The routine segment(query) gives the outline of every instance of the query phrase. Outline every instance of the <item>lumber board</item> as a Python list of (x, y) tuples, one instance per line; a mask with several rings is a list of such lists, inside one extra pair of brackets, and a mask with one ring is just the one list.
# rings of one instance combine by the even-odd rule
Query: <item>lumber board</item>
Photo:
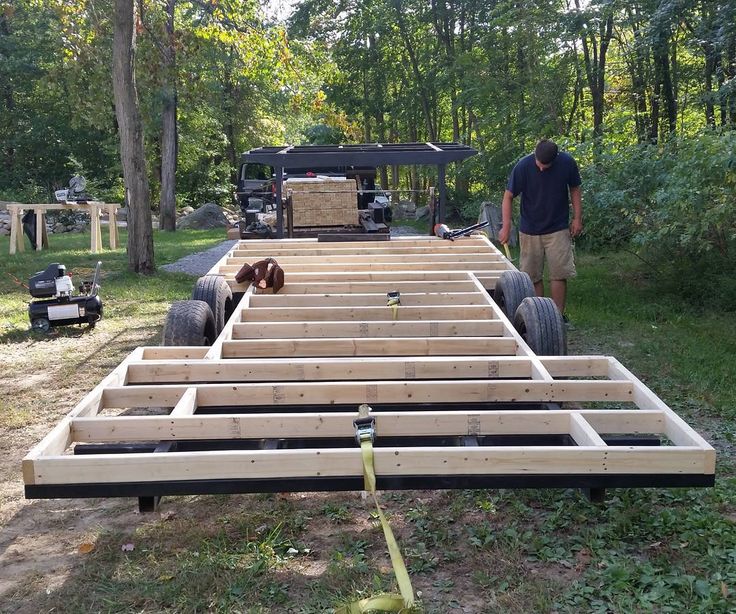
[[(287, 294), (266, 294), (254, 295), (250, 301), (250, 307), (259, 308), (288, 307), (330, 307), (365, 306), (386, 307), (387, 291), (381, 294), (345, 293), (320, 293), (291, 295)], [(484, 295), (474, 292), (447, 292), (413, 293), (403, 292), (400, 297), (401, 307), (449, 305), (447, 306), (474, 305), (487, 305), (488, 303)]]
[[(86, 455), (64, 457), (63, 463), (57, 462), (58, 456), (34, 460), (35, 484), (66, 483), (73, 474), (76, 483), (92, 483), (113, 480), (124, 482), (186, 479), (191, 480), (302, 477), (356, 476), (363, 475), (361, 452), (359, 448), (349, 449), (327, 449), (310, 450), (282, 450), (183, 452), (168, 454)], [(704, 452), (698, 448), (677, 448), (670, 450), (655, 447), (599, 448), (561, 446), (537, 448), (505, 447), (450, 448), (442, 447), (404, 448), (397, 447), (377, 448), (373, 451), (376, 475), (463, 475), (532, 474), (549, 475), (569, 473), (574, 474), (705, 473)]]
[(210, 348), (203, 346), (148, 346), (143, 348), (142, 357), (145, 360), (165, 360), (169, 361), (176, 360), (188, 360), (204, 358)]
[(604, 441), (588, 421), (578, 413), (570, 413), (570, 419), (569, 432), (578, 446), (606, 446)]
[[(390, 282), (372, 281), (341, 281), (332, 282), (328, 281), (316, 282), (291, 282), (287, 279), (285, 284), (278, 294), (256, 292), (254, 298), (264, 296), (277, 296), (307, 294), (372, 294), (384, 296), (390, 291), (398, 291), (402, 293), (416, 293), (433, 294), (446, 292), (451, 293), (465, 293), (475, 291), (475, 286), (469, 281), (408, 281), (404, 282), (394, 281)], [(232, 280), (228, 282), (233, 289), (241, 285)]]
[[(392, 357), (370, 358), (324, 358), (237, 360), (214, 361), (206, 360), (172, 363), (165, 361), (142, 361), (128, 363), (128, 381), (130, 385), (143, 384), (188, 382), (193, 383), (277, 381), (363, 380), (430, 379), (471, 379), (480, 377), (497, 378), (529, 378), (531, 374), (530, 359), (517, 357), (497, 358), (493, 359), (457, 356), (452, 359), (433, 357), (396, 358)], [(194, 391), (192, 406), (196, 403), (196, 389), (189, 389), (188, 394)]]
[[(435, 264), (446, 263), (461, 265), (460, 269), (479, 263), (493, 262), (502, 263), (502, 257), (496, 257), (479, 251), (478, 253), (463, 254), (447, 253), (396, 254), (390, 253), (367, 256), (361, 253), (346, 255), (320, 255), (302, 254), (291, 256), (278, 256), (277, 261), (285, 270), (294, 264), (316, 265), (325, 264), (339, 264), (343, 268), (351, 268), (356, 264), (368, 263), (372, 265), (379, 264), (403, 265), (409, 262), (421, 262), (426, 268), (433, 268)], [(267, 253), (259, 253), (247, 257), (235, 256), (228, 258), (225, 264), (241, 266), (246, 263), (251, 264), (255, 261), (265, 259), (273, 256)]]
[(183, 416), (192, 415), (195, 413), (197, 406), (197, 398), (198, 392), (196, 388), (188, 388), (174, 407), (170, 413), (170, 416)]
[[(263, 255), (279, 258), (293, 256), (353, 256), (356, 252), (353, 241), (349, 244), (337, 243), (330, 245), (323, 242), (310, 247), (296, 248), (288, 246), (282, 247), (276, 245), (272, 247), (262, 246), (257, 250), (240, 249), (237, 245), (230, 253), (230, 257), (249, 259), (253, 260), (256, 255)], [(444, 244), (436, 243), (430, 246), (400, 247), (393, 240), (383, 243), (372, 243), (370, 247), (359, 247), (359, 254), (366, 256), (397, 255), (432, 254), (489, 254), (488, 249), (481, 245), (454, 245), (450, 243)]]
[(222, 358), (279, 357), (360, 356), (438, 356), (471, 355), (506, 356), (515, 354), (517, 349), (516, 341), (512, 338), (490, 337), (439, 337), (406, 337), (393, 336), (381, 338), (327, 338), (240, 339), (223, 342)]
[[(351, 321), (370, 322), (391, 319), (392, 310), (384, 303), (381, 307), (365, 306), (299, 307), (267, 307), (242, 309), (241, 314), (244, 322), (311, 322), (334, 321)], [(467, 320), (491, 320), (494, 314), (491, 308), (487, 305), (442, 305), (402, 306), (398, 309), (397, 320), (402, 322), (418, 320), (450, 321)]]
[[(628, 381), (565, 381), (501, 380), (484, 379), (476, 380), (391, 381), (387, 380), (306, 382), (198, 384), (198, 407), (219, 406), (245, 407), (250, 406), (293, 405), (397, 403), (408, 404), (419, 403), (518, 402), (608, 401), (613, 402), (630, 401), (633, 394), (633, 385)], [(189, 386), (169, 385), (108, 386), (103, 393), (103, 407), (174, 407)]]
[[(451, 259), (446, 262), (428, 262), (419, 257), (395, 263), (372, 262), (365, 259), (357, 260), (352, 263), (297, 262), (289, 264), (279, 262), (287, 276), (295, 272), (322, 273), (323, 280), (326, 276), (332, 277), (333, 273), (343, 272), (347, 267), (352, 272), (389, 272), (421, 270), (436, 272), (448, 271), (461, 273), (467, 270), (482, 272), (504, 271), (507, 267), (503, 262), (488, 259), (471, 263), (464, 265)], [(246, 261), (234, 264), (227, 264), (219, 266), (218, 272), (225, 275), (237, 273)]]
[[(354, 421), (358, 412), (338, 412), (332, 413), (302, 412), (297, 414), (290, 413), (191, 416), (87, 417), (73, 419), (71, 429), (73, 440), (78, 443), (99, 443), (123, 441), (296, 438), (349, 438), (355, 435)], [(422, 436), (505, 435), (533, 434), (540, 435), (570, 433), (571, 416), (580, 416), (590, 424), (597, 423), (606, 426), (605, 434), (633, 433), (664, 434), (664, 413), (657, 411), (629, 410), (541, 410), (467, 411), (451, 411), (378, 412), (373, 414), (377, 437), (397, 436), (414, 437)]]
[[(338, 249), (347, 245), (340, 242), (319, 241), (315, 238), (295, 238), (276, 241), (267, 239), (259, 240), (241, 240), (234, 246), (234, 250), (241, 250), (251, 252), (256, 252), (265, 250), (270, 252), (281, 249), (300, 249), (327, 248)], [(427, 249), (444, 248), (448, 246), (467, 246), (478, 247), (500, 253), (490, 242), (484, 241), (482, 236), (462, 237), (453, 242), (449, 242), (438, 238), (422, 235), (410, 235), (406, 236), (392, 236), (389, 242), (391, 246), (402, 247), (418, 247)], [(350, 247), (354, 252), (356, 248), (368, 248), (375, 247), (375, 243), (371, 241), (352, 241)]]
[(451, 320), (443, 321), (435, 320), (407, 321), (377, 320), (369, 322), (351, 322), (347, 321), (327, 322), (280, 322), (265, 324), (261, 322), (246, 322), (236, 324), (233, 328), (232, 339), (248, 339), (312, 338), (316, 337), (333, 338), (408, 337), (446, 337), (450, 336), (475, 337), (500, 336), (505, 331), (501, 321), (489, 320)]
[(540, 357), (541, 362), (550, 374), (554, 377), (574, 377), (578, 378), (589, 377), (609, 377), (609, 362), (606, 357), (598, 356), (550, 356)]

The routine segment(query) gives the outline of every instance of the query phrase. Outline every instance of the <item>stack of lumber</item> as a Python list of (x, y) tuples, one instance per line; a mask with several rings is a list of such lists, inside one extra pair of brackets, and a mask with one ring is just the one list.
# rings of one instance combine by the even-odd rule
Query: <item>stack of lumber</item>
[(293, 227), (330, 226), (358, 225), (357, 190), (355, 180), (342, 177), (315, 177), (313, 178), (294, 178), (285, 180), (285, 188), (290, 195), (293, 209)]

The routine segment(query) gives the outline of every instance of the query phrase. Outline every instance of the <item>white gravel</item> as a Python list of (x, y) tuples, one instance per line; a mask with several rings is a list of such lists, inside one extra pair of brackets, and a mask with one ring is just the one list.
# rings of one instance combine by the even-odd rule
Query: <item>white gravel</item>
[(198, 277), (207, 274), (214, 265), (237, 243), (237, 240), (229, 240), (223, 242), (216, 246), (205, 251), (188, 255), (173, 263), (161, 266), (160, 268), (166, 271), (184, 273)]

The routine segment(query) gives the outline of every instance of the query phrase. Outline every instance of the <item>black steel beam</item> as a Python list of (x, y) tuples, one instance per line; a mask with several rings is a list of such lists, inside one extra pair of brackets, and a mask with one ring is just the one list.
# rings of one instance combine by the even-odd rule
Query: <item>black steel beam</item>
[[(547, 403), (515, 402), (481, 402), (473, 403), (464, 402), (460, 403), (417, 403), (407, 404), (401, 403), (371, 404), (373, 413), (407, 411), (459, 411), (506, 410), (510, 411), (527, 410), (540, 410), (559, 409), (558, 405)], [(198, 407), (194, 415), (225, 414), (296, 413), (314, 413), (349, 412), (356, 413), (356, 404), (337, 404), (317, 405), (313, 404), (297, 405), (269, 405), (259, 406), (255, 405), (235, 406), (214, 406)]]
[[(25, 496), (29, 499), (59, 498), (176, 496), (181, 495), (332, 491), (363, 491), (363, 476), (356, 477), (316, 478), (187, 480), (167, 481), (110, 483), (34, 485), (25, 485)], [(664, 488), (677, 487), (713, 487), (715, 480), (715, 475), (689, 474), (601, 474), (533, 475), (517, 475), (396, 476), (377, 476), (377, 489), (385, 490), (428, 489), (435, 490), (458, 489), (574, 488), (581, 489), (635, 488), (650, 487)]]

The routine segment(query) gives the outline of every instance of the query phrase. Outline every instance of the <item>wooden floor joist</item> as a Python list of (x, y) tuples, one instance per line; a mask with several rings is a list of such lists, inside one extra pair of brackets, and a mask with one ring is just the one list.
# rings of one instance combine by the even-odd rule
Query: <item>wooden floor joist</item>
[[(716, 456), (711, 446), (617, 360), (604, 356), (536, 356), (488, 294), (503, 271), (515, 268), (484, 236), (474, 236), (453, 242), (423, 237), (398, 238), (385, 242), (326, 243), (308, 239), (240, 241), (210, 272), (224, 276), (233, 291), (245, 294), (212, 347), (148, 347), (135, 350), (70, 412), (23, 460), (23, 474), (28, 497), (104, 496), (361, 488), (363, 471), (353, 423), (361, 403), (371, 404), (375, 425), (375, 466), (380, 488), (511, 486), (593, 486), (710, 485), (713, 480)], [(235, 282), (234, 275), (242, 265), (267, 257), (276, 258), (285, 271), (286, 282), (278, 295)], [(386, 304), (388, 292), (400, 292), (402, 302), (395, 312)], [(164, 441), (169, 452), (154, 452)]]

